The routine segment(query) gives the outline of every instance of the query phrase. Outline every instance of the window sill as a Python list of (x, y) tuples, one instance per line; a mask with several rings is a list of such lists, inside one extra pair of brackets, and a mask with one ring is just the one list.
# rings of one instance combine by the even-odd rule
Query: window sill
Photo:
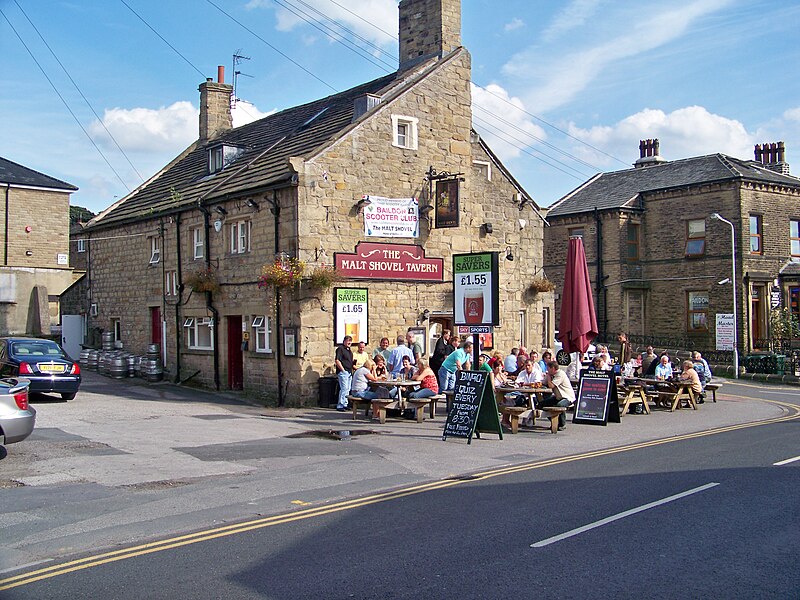
[(200, 355), (207, 356), (213, 354), (213, 349), (186, 348), (183, 353), (189, 355)]

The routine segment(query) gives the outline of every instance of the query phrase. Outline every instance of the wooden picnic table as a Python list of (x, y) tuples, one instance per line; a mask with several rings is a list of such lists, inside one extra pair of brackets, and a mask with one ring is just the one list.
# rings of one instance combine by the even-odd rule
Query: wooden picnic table
[(658, 391), (656, 395), (646, 394), (647, 398), (652, 398), (656, 404), (663, 403), (669, 407), (671, 413), (682, 408), (682, 404), (685, 400), (689, 407), (695, 410), (698, 409), (694, 392), (689, 381), (683, 381), (679, 379), (664, 380), (649, 378), (631, 378), (625, 381), (630, 381), (635, 384), (655, 386)]
[[(514, 434), (518, 433), (520, 420), (528, 418), (532, 419), (538, 416), (539, 412), (536, 408), (537, 402), (533, 401), (534, 396), (543, 396), (552, 393), (551, 389), (545, 386), (540, 387), (524, 386), (519, 387), (513, 386), (503, 386), (495, 388), (496, 394), (503, 396), (508, 393), (522, 392), (525, 395), (527, 407), (522, 407), (500, 406), (501, 402), (498, 402), (500, 412), (508, 416), (511, 423), (511, 433)], [(548, 417), (551, 421), (551, 431), (553, 430), (552, 425), (555, 421), (557, 430), (557, 425), (558, 413), (565, 410), (560, 407), (552, 407), (560, 410), (551, 411), (550, 407), (542, 410), (548, 413)]]

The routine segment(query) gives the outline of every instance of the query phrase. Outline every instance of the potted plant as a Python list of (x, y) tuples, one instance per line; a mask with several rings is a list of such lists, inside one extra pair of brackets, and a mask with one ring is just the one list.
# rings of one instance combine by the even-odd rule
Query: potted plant
[(284, 260), (276, 259), (273, 263), (262, 266), (262, 274), (259, 278), (258, 283), (259, 288), (271, 287), (278, 288), (286, 288), (293, 287), (301, 281), (305, 267), (304, 263), (294, 258), (288, 258)]
[(309, 274), (307, 279), (309, 287), (314, 290), (323, 291), (328, 289), (338, 281), (339, 281), (340, 277), (334, 266), (322, 264), (314, 267)]
[(545, 277), (534, 277), (531, 281), (527, 289), (533, 294), (555, 291), (555, 284), (551, 281)]
[(216, 272), (210, 267), (206, 267), (190, 273), (185, 278), (184, 283), (192, 288), (195, 292), (216, 292), (220, 290), (220, 285), (217, 279)]

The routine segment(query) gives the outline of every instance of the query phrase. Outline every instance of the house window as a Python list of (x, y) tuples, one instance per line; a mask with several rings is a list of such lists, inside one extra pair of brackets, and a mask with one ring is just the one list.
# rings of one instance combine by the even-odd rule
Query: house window
[(122, 341), (121, 326), (121, 320), (118, 318), (111, 318), (111, 327), (113, 334), (113, 339), (115, 343)]
[(199, 350), (213, 350), (213, 338), (212, 334), (213, 320), (207, 317), (187, 317), (184, 322), (184, 326), (186, 345), (188, 349)]
[(84, 238), (81, 238), (77, 239), (77, 252), (80, 253), (84, 253), (86, 250), (86, 241)]
[(232, 254), (239, 254), (249, 252), (250, 248), (250, 221), (239, 221), (231, 224), (230, 229), (230, 248)]
[(393, 139), (393, 145), (397, 147), (416, 150), (418, 146), (418, 119), (413, 117), (408, 117), (396, 115), (392, 115)]
[(255, 316), (252, 323), (252, 327), (254, 331), (255, 349), (257, 353), (272, 353), (271, 340), (272, 328), (271, 319), (267, 316)]
[(175, 270), (165, 271), (164, 295), (169, 296), (177, 296), (178, 294), (177, 272)]
[(204, 230), (201, 228), (194, 228), (191, 230), (192, 242), (192, 255), (195, 260), (204, 258)]
[(578, 237), (583, 238), (584, 236), (584, 227), (580, 226), (582, 227), (578, 227), (570, 228), (568, 230), (568, 237)]
[(149, 263), (152, 265), (160, 262), (161, 254), (161, 238), (157, 236), (149, 237), (150, 241), (151, 256)]
[(762, 219), (761, 215), (750, 215), (749, 219), (750, 237), (750, 254), (763, 254), (762, 237)]
[(687, 322), (689, 331), (708, 331), (708, 315), (709, 295), (707, 291), (689, 291), (687, 304), (688, 308)]
[(219, 146), (209, 150), (209, 173), (214, 173), (223, 169), (224, 164), (223, 159), (223, 147)]
[(704, 255), (705, 245), (705, 219), (687, 220), (686, 232), (685, 256), (700, 256)]
[(790, 254), (793, 260), (800, 260), (800, 221), (796, 220), (790, 220)]
[(627, 239), (626, 243), (627, 253), (627, 262), (635, 262), (640, 260), (640, 224), (629, 223), (627, 227)]

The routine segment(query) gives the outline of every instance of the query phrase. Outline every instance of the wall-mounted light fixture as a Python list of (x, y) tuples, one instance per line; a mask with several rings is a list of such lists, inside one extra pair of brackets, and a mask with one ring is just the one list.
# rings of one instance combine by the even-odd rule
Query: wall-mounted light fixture
[(422, 320), (428, 320), (430, 316), (430, 310), (426, 308), (426, 309), (423, 310), (421, 316), (422, 316)]
[(493, 227), (492, 223), (488, 222), (486, 222), (481, 226), (485, 234), (491, 234), (493, 231)]
[(251, 208), (253, 208), (257, 211), (260, 209), (259, 205), (256, 201), (252, 199), (248, 199), (246, 202), (246, 205)]
[(227, 215), (227, 210), (223, 207), (219, 205), (217, 206), (216, 206), (214, 210), (219, 214), (223, 216)]
[(509, 261), (513, 261), (515, 259), (514, 258), (511, 247), (507, 246), (506, 250), (506, 254), (505, 258)]
[(426, 204), (419, 207), (419, 213), (423, 216), (427, 216), (430, 212), (434, 210), (434, 206), (430, 204)]
[(368, 197), (363, 197), (362, 199), (357, 202), (355, 206), (357, 210), (357, 212), (362, 212), (367, 205), (368, 207), (371, 203), (371, 201)]

